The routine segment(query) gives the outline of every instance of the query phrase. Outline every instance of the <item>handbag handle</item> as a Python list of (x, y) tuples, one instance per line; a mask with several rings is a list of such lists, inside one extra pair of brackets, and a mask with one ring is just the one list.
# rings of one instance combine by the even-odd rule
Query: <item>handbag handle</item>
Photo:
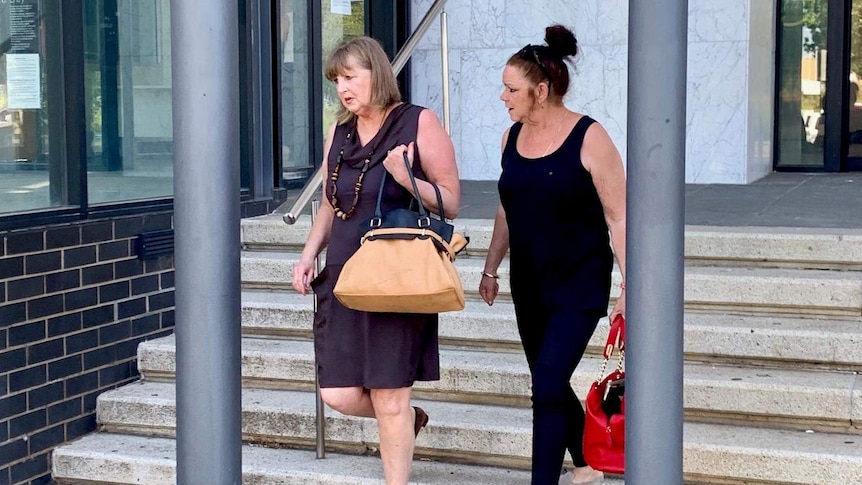
[[(402, 155), (413, 189), (412, 194), (418, 205), (418, 210), (420, 217), (417, 222), (419, 228), (426, 228), (430, 226), (430, 219), (419, 194), (418, 188), (407, 153), (404, 151)], [(382, 220), (382, 215), (381, 204), (388, 172), (384, 167), (383, 173), (380, 186), (378, 193), (374, 215), (370, 223), (371, 227), (378, 227)], [(440, 220), (445, 220), (445, 215), (443, 207), (442, 196), (438, 186), (431, 182), (432, 187), (434, 188), (438, 204)]]
[(622, 353), (625, 349), (625, 318), (621, 315), (617, 315), (611, 324), (609, 333), (603, 354), (605, 359), (610, 359), (614, 349), (618, 349)]
[(603, 353), (604, 358), (598, 378), (595, 382), (601, 382), (603, 378), (608, 363), (615, 349), (618, 351), (617, 373), (623, 371), (625, 355), (625, 318), (621, 315), (617, 315), (612, 322), (606, 344)]

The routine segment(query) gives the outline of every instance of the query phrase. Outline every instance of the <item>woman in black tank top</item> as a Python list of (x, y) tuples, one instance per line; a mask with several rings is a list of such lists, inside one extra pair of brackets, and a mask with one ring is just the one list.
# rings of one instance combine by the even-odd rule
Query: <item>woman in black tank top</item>
[[(380, 448), (386, 485), (407, 485), (409, 477), (416, 435), (429, 420), (423, 409), (409, 406), (413, 382), (439, 379), (437, 315), (358, 312), (344, 307), (333, 295), (333, 289), (343, 265), (360, 246), (361, 224), (372, 218), (383, 174), (387, 172), (381, 206), (384, 211), (408, 207), (413, 198), (411, 182), (402, 154), (407, 153), (425, 207), (440, 213), (432, 182), (439, 187), (446, 216), (454, 219), (459, 209), (459, 181), (452, 143), (434, 113), (421, 107), (403, 103), (387, 57), (377, 41), (366, 36), (345, 41), (334, 49), (326, 66), (326, 77), (335, 83), (342, 106), (337, 123), (328, 132), (324, 165), (324, 201), (293, 274), (293, 287), (305, 295), (310, 285), (319, 298), (313, 326), (316, 365), (323, 400), (331, 407), (344, 414), (376, 418), (379, 426)], [(328, 247), (325, 270), (312, 282), (313, 258)]]
[[(504, 90), (501, 96), (514, 123), (503, 136), (502, 172), (498, 185), (501, 200), (479, 290), (483, 300), (491, 306), (498, 293), (497, 268), (509, 250), (511, 289), (518, 327), (532, 377), (533, 426), (532, 485), (556, 485), (559, 481), (565, 452), (568, 448), (576, 468), (572, 472), (572, 483), (594, 483), (604, 476), (585, 463), (582, 450), (584, 411), (569, 382), (600, 319), (607, 314), (614, 254), (625, 281), (625, 176), (620, 156), (605, 130), (591, 118), (568, 110), (562, 103), (570, 83), (566, 60), (577, 54), (577, 40), (563, 25), (546, 28), (546, 45), (528, 45), (509, 58), (503, 73)], [(625, 285), (611, 312), (611, 318), (625, 312)]]

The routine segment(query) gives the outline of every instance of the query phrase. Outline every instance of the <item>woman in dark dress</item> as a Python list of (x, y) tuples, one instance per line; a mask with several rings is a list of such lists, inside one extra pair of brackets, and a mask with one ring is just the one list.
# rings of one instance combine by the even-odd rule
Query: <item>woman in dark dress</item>
[[(532, 485), (557, 485), (566, 449), (570, 451), (574, 465), (572, 483), (592, 483), (602, 480), (602, 474), (586, 465), (582, 451), (584, 411), (569, 382), (599, 321), (607, 312), (614, 254), (624, 278), (625, 272), (625, 176), (621, 158), (605, 130), (590, 117), (568, 110), (562, 102), (570, 84), (566, 60), (578, 54), (575, 36), (562, 25), (546, 28), (546, 45), (528, 45), (509, 59), (503, 72), (504, 90), (502, 96), (514, 124), (502, 135), (502, 172), (498, 185), (501, 200), (479, 290), (484, 301), (491, 305), (498, 294), (497, 269), (509, 249), (511, 289), (519, 331), (532, 377), (533, 424)], [(625, 313), (625, 286), (610, 315)]]
[[(439, 380), (437, 315), (358, 312), (344, 307), (333, 296), (333, 289), (343, 265), (359, 247), (362, 224), (372, 217), (380, 184), (386, 172), (382, 211), (410, 207), (412, 186), (402, 154), (408, 155), (424, 206), (436, 212), (440, 211), (432, 183), (439, 187), (446, 216), (453, 219), (459, 211), (460, 187), (452, 142), (431, 110), (403, 103), (387, 56), (375, 39), (361, 37), (346, 41), (335, 48), (326, 65), (326, 77), (335, 84), (342, 105), (337, 121), (328, 132), (323, 163), (324, 183), (324, 200), (293, 274), (293, 287), (304, 295), (310, 286), (319, 297), (319, 309), (314, 322), (315, 354), (322, 399), (332, 408), (344, 414), (376, 418), (379, 427), (381, 454), (386, 485), (405, 485), (409, 478), (416, 433), (429, 421), (423, 409), (410, 407), (410, 395), (414, 381)], [(314, 258), (327, 247), (325, 270), (312, 282)]]

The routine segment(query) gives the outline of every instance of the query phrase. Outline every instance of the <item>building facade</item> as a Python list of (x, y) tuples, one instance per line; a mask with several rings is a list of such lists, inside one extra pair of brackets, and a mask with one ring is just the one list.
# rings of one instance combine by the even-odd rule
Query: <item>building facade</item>
[[(47, 484), (50, 448), (95, 429), (95, 399), (101, 392), (136, 379), (136, 344), (173, 331), (173, 170), (178, 161), (173, 152), (170, 0), (0, 0), (0, 484)], [(862, 0), (689, 0), (688, 98), (685, 173), (689, 183), (750, 183), (775, 170), (842, 171), (862, 169), (862, 105), (857, 98), (862, 72)], [(241, 186), (236, 195), (244, 217), (271, 212), (307, 180), (321, 163), (324, 128), (333, 122), (339, 98), (321, 73), (326, 54), (341, 39), (364, 34), (375, 36), (393, 56), (423, 18), (433, 1), (279, 0), (237, 2), (240, 57), (239, 112), (222, 114), (240, 119)], [(527, 43), (541, 43), (545, 26), (558, 22), (573, 28), (581, 44), (567, 106), (600, 120), (625, 156), (627, 93), (627, 72), (627, 0), (452, 0), (447, 4), (451, 131), (463, 180), (495, 180), (499, 175), (500, 136), (511, 123), (500, 100), (502, 69), (507, 57)], [(399, 78), (408, 100), (442, 113), (441, 35), (436, 21)]]
[[(774, 171), (841, 171), (862, 170), (862, 104), (856, 95), (862, 82), (862, 1), (792, 0), (689, 0), (688, 34), (686, 183), (750, 183)], [(463, 179), (495, 180), (500, 173), (499, 152), (501, 133), (511, 124), (499, 100), (502, 68), (507, 58), (526, 44), (543, 42), (544, 27), (557, 22), (574, 29), (581, 51), (574, 65), (574, 75), (566, 106), (591, 115), (604, 125), (625, 157), (627, 95), (627, 79), (628, 0), (531, 0), (452, 2), (448, 10), (451, 76), (452, 132)], [(421, 46), (413, 66), (413, 100), (441, 110), (439, 35), (435, 32)], [(414, 25), (432, 1), (417, 1), (413, 14)]]

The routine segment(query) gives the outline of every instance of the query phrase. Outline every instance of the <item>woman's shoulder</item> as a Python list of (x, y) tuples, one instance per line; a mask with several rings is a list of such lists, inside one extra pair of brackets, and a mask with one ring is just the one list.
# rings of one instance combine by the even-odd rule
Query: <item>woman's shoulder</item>
[(519, 133), (523, 126), (523, 122), (515, 122), (511, 125), (504, 131), (502, 139), (502, 143), (504, 147), (511, 136), (517, 137)]

